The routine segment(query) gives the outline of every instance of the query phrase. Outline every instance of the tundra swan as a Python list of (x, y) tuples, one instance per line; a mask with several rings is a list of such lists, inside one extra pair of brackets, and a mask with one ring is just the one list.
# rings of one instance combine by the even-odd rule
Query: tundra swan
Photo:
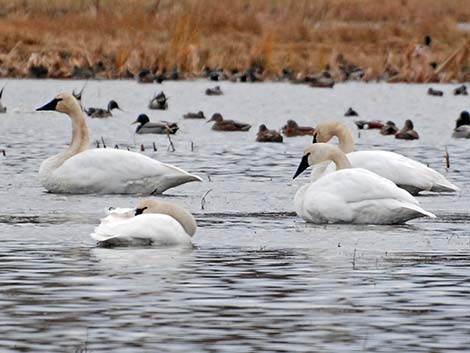
[(337, 170), (301, 187), (296, 193), (294, 201), (297, 214), (307, 222), (316, 223), (345, 223), (368, 224), (399, 224), (415, 218), (426, 216), (434, 218), (435, 216), (420, 207), (417, 200), (406, 191), (397, 187), (393, 182), (367, 170), (360, 168), (351, 168), (351, 164), (345, 154), (336, 145), (321, 143), (311, 145), (305, 149), (303, 157), (294, 177), (295, 178), (306, 169), (312, 165), (326, 161), (333, 161)]
[(48, 103), (36, 110), (55, 111), (67, 114), (72, 121), (72, 141), (69, 147), (61, 153), (51, 157), (42, 162), (39, 172), (40, 182), (51, 193), (70, 193), (77, 194), (90, 193), (113, 194), (156, 194), (161, 193), (170, 188), (192, 181), (201, 181), (200, 177), (188, 173), (180, 168), (160, 162), (138, 153), (115, 149), (89, 149), (89, 136), (85, 118), (76, 99), (70, 93), (62, 93)]

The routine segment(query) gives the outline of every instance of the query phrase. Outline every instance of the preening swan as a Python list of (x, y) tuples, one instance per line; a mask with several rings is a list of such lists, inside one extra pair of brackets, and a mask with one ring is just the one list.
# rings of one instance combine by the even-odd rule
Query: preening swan
[(297, 214), (307, 222), (316, 223), (396, 224), (400, 224), (412, 219), (425, 216), (434, 218), (435, 216), (420, 207), (417, 200), (406, 191), (397, 187), (394, 183), (380, 176), (362, 168), (351, 168), (351, 164), (345, 154), (337, 147), (331, 144), (317, 143), (306, 148), (300, 164), (295, 174), (294, 179), (306, 169), (312, 165), (326, 161), (333, 161), (337, 170), (301, 187), (296, 193), (294, 201)]
[(160, 162), (138, 153), (115, 149), (89, 149), (89, 136), (85, 118), (76, 99), (70, 93), (62, 93), (50, 102), (36, 110), (50, 110), (64, 113), (68, 115), (72, 122), (72, 140), (70, 146), (63, 152), (47, 159), (41, 164), (39, 175), (41, 183), (49, 192), (81, 194), (88, 193), (115, 194), (159, 194), (170, 188), (192, 181), (202, 181), (200, 177), (188, 173), (180, 168)]
[(100, 245), (107, 246), (128, 245), (154, 245), (159, 246), (178, 245), (191, 245), (191, 237), (195, 234), (197, 227), (194, 217), (185, 209), (175, 204), (157, 200), (146, 199), (135, 208), (125, 208), (110, 209), (107, 216), (101, 220), (100, 224), (90, 236), (98, 241)]
[[(445, 192), (454, 192), (459, 189), (447, 180), (444, 176), (423, 164), (396, 153), (387, 151), (359, 151), (353, 152), (355, 148), (354, 139), (348, 128), (342, 124), (337, 122), (327, 122), (318, 124), (315, 130), (313, 142), (327, 142), (335, 136), (337, 136), (339, 141), (339, 148), (343, 151), (354, 168), (362, 168), (366, 169), (392, 181), (398, 186), (406, 190), (415, 195), (422, 191)], [(312, 172), (312, 178), (316, 179), (325, 174), (335, 170), (334, 165), (325, 163), (314, 168)]]

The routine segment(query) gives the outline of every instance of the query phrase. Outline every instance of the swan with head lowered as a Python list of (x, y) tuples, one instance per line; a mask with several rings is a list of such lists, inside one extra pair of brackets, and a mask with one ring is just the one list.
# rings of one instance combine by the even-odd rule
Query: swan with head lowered
[(116, 149), (89, 149), (89, 136), (85, 118), (76, 99), (70, 93), (61, 93), (51, 101), (36, 110), (43, 111), (55, 111), (67, 114), (72, 122), (72, 140), (70, 146), (64, 151), (45, 160), (41, 165), (39, 172), (40, 182), (49, 192), (79, 194), (91, 193), (110, 194), (159, 194), (170, 188), (192, 181), (201, 181), (200, 177), (190, 174), (183, 170), (174, 166), (165, 164), (138, 153)]
[(379, 224), (400, 224), (412, 219), (426, 216), (434, 218), (433, 214), (422, 209), (416, 199), (406, 191), (396, 186), (393, 182), (367, 170), (360, 168), (351, 168), (351, 164), (345, 154), (336, 145), (321, 143), (311, 145), (305, 149), (303, 157), (295, 174), (294, 179), (311, 165), (328, 161), (332, 161), (336, 167), (336, 171), (326, 175), (302, 187), (297, 191), (294, 201), (297, 214), (308, 222), (321, 224), (330, 223)]
[(191, 237), (195, 234), (197, 227), (196, 222), (192, 214), (183, 208), (175, 204), (158, 200), (146, 199), (139, 204), (136, 208), (122, 208), (110, 209), (107, 216), (101, 220), (100, 224), (91, 235), (92, 238), (98, 241), (99, 245), (105, 246), (153, 245), (158, 246), (183, 245), (192, 246)]
[[(348, 128), (344, 125), (338, 122), (325, 122), (317, 125), (314, 135), (313, 142), (327, 142), (335, 136), (338, 138), (339, 143), (338, 147), (346, 154), (349, 161), (354, 168), (362, 168), (366, 169), (392, 181), (398, 186), (415, 195), (422, 191), (443, 192), (454, 192), (460, 190), (443, 176), (443, 175), (421, 163), (394, 152), (376, 150), (362, 151), (354, 151), (355, 147), (354, 139)], [(333, 163), (324, 163), (312, 169), (312, 179), (317, 179), (323, 175), (331, 172), (335, 170)]]

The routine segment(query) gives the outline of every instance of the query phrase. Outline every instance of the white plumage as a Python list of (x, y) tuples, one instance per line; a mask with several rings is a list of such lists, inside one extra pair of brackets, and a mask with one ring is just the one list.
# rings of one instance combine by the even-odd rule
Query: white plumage
[(331, 159), (339, 170), (324, 175), (319, 179), (301, 187), (297, 192), (294, 199), (295, 208), (298, 215), (308, 222), (317, 223), (394, 224), (399, 224), (415, 218), (426, 216), (434, 218), (433, 214), (422, 209), (416, 199), (406, 191), (397, 187), (393, 182), (369, 171), (361, 168), (352, 168), (346, 156), (336, 146), (322, 143), (318, 143), (308, 147), (305, 151), (304, 157), (295, 176), (299, 174), (310, 165), (323, 162)]

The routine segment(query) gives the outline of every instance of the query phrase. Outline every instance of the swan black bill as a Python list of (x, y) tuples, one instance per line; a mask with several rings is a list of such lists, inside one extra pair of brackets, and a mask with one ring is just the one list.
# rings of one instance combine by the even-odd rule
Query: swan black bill
[(316, 135), (318, 134), (314, 133), (313, 136), (312, 144), (314, 144), (318, 142), (317, 139)]
[(295, 174), (293, 178), (294, 179), (310, 166), (308, 160), (309, 154), (311, 153), (307, 153), (307, 154), (303, 156), (301, 161)]
[(55, 111), (56, 109), (56, 107), (59, 101), (63, 100), (61, 99), (54, 98), (54, 99), (50, 101), (50, 102), (46, 104), (41, 107), (37, 108), (36, 111)]

